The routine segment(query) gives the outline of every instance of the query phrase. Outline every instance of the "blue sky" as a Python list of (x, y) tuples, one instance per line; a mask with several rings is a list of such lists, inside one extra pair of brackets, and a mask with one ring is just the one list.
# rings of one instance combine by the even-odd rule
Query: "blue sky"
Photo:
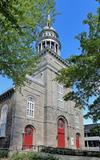
[[(94, 0), (56, 0), (56, 8), (58, 13), (62, 13), (61, 14), (57, 16), (54, 24), (54, 28), (55, 28), (59, 35), (62, 46), (62, 50), (61, 54), (63, 58), (66, 58), (73, 54), (79, 53), (79, 49), (78, 51), (79, 46), (79, 42), (75, 39), (75, 35), (76, 35), (81, 32), (87, 30), (87, 26), (83, 25), (82, 22), (86, 17), (87, 13), (91, 12), (96, 13), (96, 9), (98, 5), (98, 3)], [(3, 78), (1, 75), (0, 78), (0, 93), (1, 93), (8, 89), (12, 87), (12, 81), (6, 78)], [(85, 123), (90, 123), (89, 119), (88, 121), (85, 121)]]
[(82, 21), (86, 18), (87, 14), (87, 13), (91, 12), (96, 13), (96, 9), (98, 5), (98, 3), (94, 0), (56, 0), (56, 6), (58, 14), (59, 12), (62, 14), (56, 17), (56, 20), (54, 25), (56, 29), (59, 34), (62, 45), (62, 56), (65, 58), (71, 55), (71, 54), (79, 52), (78, 50), (79, 44), (79, 43), (75, 38), (76, 35), (81, 32), (87, 30), (87, 26), (82, 24)]

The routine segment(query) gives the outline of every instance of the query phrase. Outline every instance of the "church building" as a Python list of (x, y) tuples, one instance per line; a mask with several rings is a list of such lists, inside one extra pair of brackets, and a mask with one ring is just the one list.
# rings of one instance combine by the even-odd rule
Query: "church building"
[(38, 69), (31, 76), (27, 76), (27, 80), (26, 86), (22, 87), (21, 92), (13, 88), (10, 89), (0, 95), (0, 148), (8, 148), (13, 150), (17, 149), (20, 150), (31, 149), (35, 146), (39, 146), (41, 145), (46, 146), (63, 148), (82, 149), (84, 146), (84, 138), (83, 117), (82, 112), (79, 108), (75, 108), (75, 102), (71, 101), (64, 101), (63, 98), (64, 95), (69, 92), (70, 89), (65, 87), (61, 84), (54, 80), (57, 75), (59, 70), (63, 68), (68, 66), (67, 62), (61, 57), (61, 45), (58, 34), (55, 29), (51, 27), (49, 23), (47, 23), (47, 26), (43, 28), (43, 29), (40, 33), (38, 41), (36, 45), (39, 54), (41, 58), (41, 60), (37, 67)]

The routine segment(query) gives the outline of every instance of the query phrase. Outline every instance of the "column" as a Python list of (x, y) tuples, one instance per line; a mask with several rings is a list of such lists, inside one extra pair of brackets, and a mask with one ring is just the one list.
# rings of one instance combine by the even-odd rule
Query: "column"
[(42, 41), (41, 44), (41, 52), (43, 48), (42, 47)]
[(37, 50), (38, 48), (38, 53), (39, 51), (39, 44)]
[(56, 43), (54, 41), (54, 50), (56, 54)]
[(47, 41), (45, 41), (45, 48), (47, 48)]
[(50, 50), (51, 48), (51, 40), (50, 42)]

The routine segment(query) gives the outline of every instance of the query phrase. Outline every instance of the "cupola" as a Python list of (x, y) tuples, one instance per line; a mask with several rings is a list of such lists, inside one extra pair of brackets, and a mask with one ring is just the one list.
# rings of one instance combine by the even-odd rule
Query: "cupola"
[(58, 34), (57, 33), (53, 27), (51, 27), (51, 19), (49, 14), (48, 17), (47, 24), (40, 33), (39, 35), (39, 39), (36, 45), (37, 48), (39, 53), (43, 51), (44, 49), (48, 48), (49, 49), (56, 54), (58, 54), (60, 56), (61, 47), (61, 43), (60, 43)]

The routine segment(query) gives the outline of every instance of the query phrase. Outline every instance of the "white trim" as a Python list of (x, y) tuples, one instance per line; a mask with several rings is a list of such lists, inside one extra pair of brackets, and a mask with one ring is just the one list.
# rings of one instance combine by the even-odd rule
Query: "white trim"
[[(35, 107), (35, 103), (32, 97), (29, 97), (27, 100), (27, 104), (26, 113), (27, 117), (34, 118), (34, 113)], [(31, 98), (32, 98), (32, 100), (28, 99)]]

